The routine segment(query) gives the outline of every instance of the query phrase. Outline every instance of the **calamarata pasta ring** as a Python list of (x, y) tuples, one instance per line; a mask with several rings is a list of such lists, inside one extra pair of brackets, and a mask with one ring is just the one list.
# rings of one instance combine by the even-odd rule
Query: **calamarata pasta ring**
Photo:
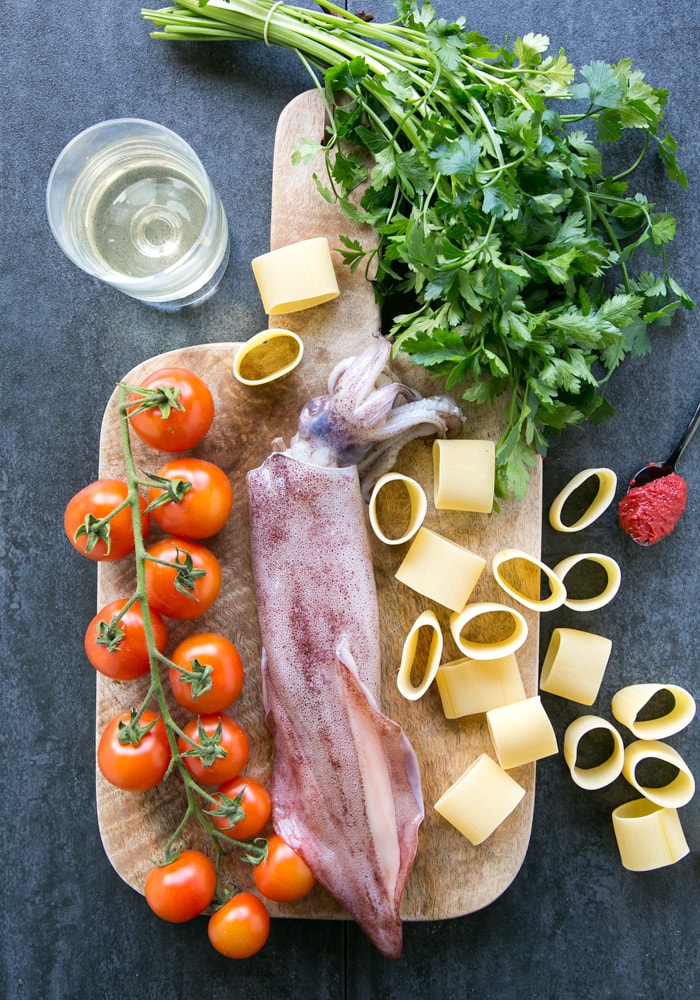
[[(574, 532), (579, 531), (589, 526), (603, 514), (613, 500), (617, 484), (617, 477), (613, 470), (605, 468), (591, 468), (582, 471), (572, 478), (550, 505), (549, 522), (552, 528), (561, 532)], [(599, 484), (597, 494), (588, 508), (574, 523), (568, 525), (563, 522), (561, 517), (564, 506), (577, 489), (594, 476), (598, 476)]]
[[(678, 733), (692, 721), (696, 711), (695, 701), (688, 691), (676, 685), (647, 683), (628, 686), (618, 691), (613, 697), (611, 706), (612, 712), (617, 721), (624, 725), (639, 739), (663, 739)], [(638, 716), (642, 709), (660, 692), (668, 692), (673, 698), (673, 707), (662, 716), (645, 720), (639, 720)]]
[[(583, 715), (573, 721), (566, 729), (563, 750), (566, 763), (569, 768), (572, 779), (578, 786), (587, 790), (596, 790), (611, 784), (621, 775), (624, 761), (624, 746), (621, 735), (613, 725), (603, 718), (591, 715)], [(588, 768), (579, 766), (577, 762), (579, 745), (584, 738), (597, 730), (610, 733), (613, 743), (613, 749), (608, 758), (596, 766)]]
[(585, 612), (597, 610), (608, 604), (615, 597), (619, 590), (621, 582), (621, 571), (618, 563), (610, 556), (599, 553), (578, 553), (565, 558), (554, 566), (553, 571), (565, 585), (565, 579), (568, 573), (576, 566), (585, 561), (593, 562), (601, 566), (607, 575), (607, 583), (603, 590), (597, 595), (590, 598), (575, 599), (567, 595), (564, 605), (571, 610)]
[[(426, 610), (415, 620), (404, 642), (401, 662), (397, 678), (397, 685), (400, 692), (407, 700), (416, 701), (424, 695), (434, 680), (438, 670), (443, 647), (443, 637), (437, 617), (432, 610)], [(429, 649), (423, 675), (419, 684), (412, 684), (412, 674), (415, 664), (418, 644), (421, 631), (429, 631), (431, 635)]]
[[(425, 492), (419, 483), (414, 479), (397, 472), (389, 472), (379, 478), (373, 488), (369, 505), (369, 519), (375, 535), (384, 543), (390, 545), (397, 545), (409, 541), (421, 527), (427, 511), (427, 500)], [(377, 507), (380, 493), (392, 483), (401, 484), (410, 504), (409, 520), (405, 531), (399, 536), (394, 538), (387, 535), (382, 527)]]
[[(517, 651), (525, 642), (528, 632), (527, 622), (520, 612), (508, 606), (494, 602), (481, 602), (467, 605), (461, 612), (450, 617), (450, 629), (455, 642), (464, 655), (476, 659), (484, 660), (504, 657)], [(514, 625), (512, 633), (505, 639), (494, 641), (477, 641), (467, 640), (462, 634), (466, 625), (481, 616), (495, 616), (504, 614), (510, 615)]]
[[(688, 803), (694, 795), (695, 783), (692, 773), (679, 753), (672, 746), (657, 740), (638, 740), (626, 746), (622, 773), (626, 780), (651, 802), (659, 806), (677, 809)], [(646, 759), (660, 761), (675, 768), (677, 773), (673, 779), (663, 786), (651, 786), (643, 784), (638, 778), (636, 772), (639, 765)]]
[(631, 871), (649, 871), (676, 863), (690, 852), (676, 809), (659, 806), (645, 799), (636, 799), (618, 806), (612, 813), (613, 827), (623, 867)]
[(240, 346), (234, 357), (233, 366), (233, 374), (240, 383), (250, 386), (263, 385), (285, 376), (295, 369), (302, 360), (304, 349), (303, 341), (295, 332), (281, 328), (271, 328), (256, 334)]
[[(566, 588), (559, 575), (540, 560), (525, 552), (515, 549), (504, 549), (495, 554), (492, 561), (492, 572), (499, 586), (510, 596), (519, 603), (531, 610), (538, 611), (547, 611), (556, 609), (565, 603), (567, 595)], [(505, 579), (502, 569), (506, 563), (522, 560), (534, 567), (547, 578), (550, 590), (550, 596), (544, 599), (538, 599), (530, 597), (515, 587)]]

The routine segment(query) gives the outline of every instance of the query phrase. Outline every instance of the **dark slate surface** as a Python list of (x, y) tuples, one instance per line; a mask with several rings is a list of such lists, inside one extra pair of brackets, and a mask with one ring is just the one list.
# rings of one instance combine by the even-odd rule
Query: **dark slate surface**
[[(2, 39), (2, 282), (1, 495), (3, 700), (1, 781), (3, 896), (0, 936), (0, 994), (10, 1000), (88, 1000), (93, 997), (186, 998), (390, 998), (408, 996), (476, 997), (480, 1000), (689, 998), (697, 995), (700, 818), (695, 800), (681, 811), (691, 855), (670, 869), (635, 875), (621, 868), (609, 820), (612, 808), (632, 795), (622, 780), (600, 793), (584, 793), (571, 783), (561, 756), (540, 763), (530, 850), (512, 887), (487, 909), (464, 918), (406, 926), (404, 956), (394, 964), (383, 960), (353, 926), (278, 920), (264, 952), (238, 965), (217, 956), (207, 943), (203, 920), (182, 928), (161, 923), (113, 871), (102, 849), (95, 814), (93, 771), (94, 676), (82, 653), (82, 633), (94, 605), (94, 568), (73, 556), (62, 535), (61, 515), (69, 496), (96, 476), (99, 423), (114, 381), (142, 359), (180, 345), (217, 341), (261, 328), (262, 311), (250, 270), (250, 258), (267, 248), (273, 136), (278, 113), (309, 81), (295, 56), (256, 45), (167, 45), (150, 40), (136, 3), (50, 4), (29, 0), (4, 13)], [(73, 134), (100, 119), (124, 116), (148, 117), (173, 127), (197, 148), (223, 198), (232, 228), (231, 263), (218, 297), (194, 313), (174, 317), (153, 312), (96, 283), (72, 266), (52, 241), (44, 213), (44, 187), (54, 157)], [(654, 85), (669, 89), (668, 124), (678, 139), (691, 190), (683, 194), (650, 165), (641, 188), (678, 218), (679, 234), (670, 251), (671, 270), (697, 300), (700, 295), (698, 273), (700, 153), (697, 124), (699, 19), (696, 2), (689, 0), (493, 3), (465, 4), (470, 25), (497, 41), (529, 31), (543, 32), (576, 63), (632, 57)], [(613, 508), (584, 536), (587, 551), (609, 551), (622, 565), (623, 585), (616, 602), (588, 617), (586, 627), (612, 637), (613, 655), (595, 711), (609, 717), (610, 696), (622, 685), (640, 680), (680, 683), (697, 695), (700, 506), (699, 437), (683, 465), (691, 489), (688, 511), (674, 535), (651, 551), (639, 550), (618, 531)], [(666, 458), (700, 396), (700, 353), (696, 319), (684, 313), (656, 337), (652, 356), (626, 364), (612, 382), (616, 416), (603, 426), (568, 432), (555, 442), (545, 465), (545, 507), (578, 469), (600, 465), (616, 469), (622, 483), (645, 459)], [(582, 544), (544, 526), (543, 555), (550, 565)], [(671, 741), (699, 772), (698, 721)], [(580, 708), (546, 695), (545, 700), (559, 737)], [(581, 619), (562, 611), (543, 620), (542, 653), (556, 625), (581, 626)], [(445, 2), (441, 12), (450, 17), (465, 12), (461, 3)], [(388, 18), (389, 5), (372, 8)]]

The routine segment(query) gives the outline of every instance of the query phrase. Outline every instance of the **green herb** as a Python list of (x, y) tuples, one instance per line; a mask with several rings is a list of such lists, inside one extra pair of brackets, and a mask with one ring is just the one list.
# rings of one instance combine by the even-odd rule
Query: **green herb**
[[(587, 420), (600, 422), (613, 412), (604, 394), (609, 377), (625, 358), (650, 351), (649, 327), (668, 323), (679, 305), (693, 309), (693, 302), (668, 272), (666, 250), (675, 235), (675, 219), (632, 188), (630, 179), (652, 146), (672, 180), (687, 187), (672, 136), (661, 128), (668, 92), (653, 88), (628, 59), (612, 65), (596, 60), (576, 71), (562, 51), (549, 54), (549, 38), (527, 33), (509, 48), (497, 46), (459, 20), (449, 24), (427, 3), (396, 0), (397, 22), (376, 25), (323, 0), (318, 11), (261, 0), (182, 0), (174, 7), (141, 13), (161, 28), (154, 36), (176, 39), (256, 39), (295, 50), (310, 71), (319, 71), (330, 122), (328, 144), (300, 141), (295, 157), (305, 163), (322, 151), (327, 175), (316, 179), (322, 196), (338, 202), (348, 218), (370, 224), (378, 235), (378, 246), (368, 248), (343, 237), (343, 257), (350, 268), (376, 268), (375, 287), (385, 309), (398, 298), (407, 303), (389, 325), (394, 347), (441, 378), (469, 404), (492, 405), (503, 396), (503, 433), (497, 445), (498, 494), (524, 495), (537, 454), (545, 455), (550, 435)], [(640, 137), (630, 165), (608, 176), (601, 153), (632, 131)]]

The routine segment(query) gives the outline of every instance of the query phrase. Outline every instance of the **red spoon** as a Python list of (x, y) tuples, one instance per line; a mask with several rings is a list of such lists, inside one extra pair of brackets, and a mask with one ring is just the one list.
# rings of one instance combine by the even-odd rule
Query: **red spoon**
[(639, 470), (631, 480), (629, 489), (643, 486), (655, 479), (674, 473), (676, 466), (700, 423), (700, 403), (699, 403), (680, 441), (668, 459), (664, 462), (649, 463)]

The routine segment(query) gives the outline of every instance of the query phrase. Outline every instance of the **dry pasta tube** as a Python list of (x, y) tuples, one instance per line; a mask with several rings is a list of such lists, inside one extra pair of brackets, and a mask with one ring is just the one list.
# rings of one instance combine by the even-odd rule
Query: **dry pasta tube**
[[(618, 778), (622, 772), (624, 757), (624, 745), (618, 730), (605, 719), (590, 715), (584, 715), (574, 720), (566, 729), (563, 750), (566, 763), (569, 768), (572, 779), (578, 786), (587, 790), (594, 790), (602, 788), (610, 784)], [(609, 732), (613, 739), (613, 751), (606, 760), (594, 767), (586, 768), (577, 765), (579, 745), (583, 738), (597, 730)]]
[(487, 440), (436, 439), (433, 444), (434, 503), (436, 510), (444, 509), (488, 513), (493, 509), (495, 478), (495, 443)]
[(493, 660), (475, 660), (471, 658), (464, 658), (440, 665), (435, 678), (445, 717), (451, 719), (486, 712), (491, 709), (525, 699), (526, 695), (515, 655), (511, 654)]
[[(575, 476), (571, 480), (557, 496), (551, 505), (549, 513), (549, 523), (553, 529), (563, 532), (575, 532), (587, 527), (603, 514), (613, 500), (617, 484), (616, 474), (612, 470), (605, 468), (590, 468), (582, 471)], [(581, 485), (594, 476), (598, 476), (599, 484), (597, 494), (587, 510), (574, 523), (567, 525), (563, 523), (561, 516), (566, 502)]]
[[(450, 629), (456, 644), (463, 654), (474, 659), (489, 660), (504, 657), (517, 651), (525, 642), (528, 632), (527, 622), (521, 613), (508, 606), (491, 602), (467, 604), (460, 613), (453, 614), (450, 618)], [(463, 633), (466, 626), (478, 618), (498, 617), (508, 615), (513, 621), (513, 630), (505, 639), (489, 641), (468, 640)], [(488, 630), (488, 621), (481, 623)]]
[[(415, 620), (404, 642), (402, 657), (397, 679), (397, 685), (400, 693), (408, 700), (415, 701), (422, 697), (431, 685), (437, 673), (443, 648), (443, 637), (437, 617), (433, 611), (427, 609)], [(422, 678), (418, 686), (412, 683), (412, 673), (416, 665), (416, 655), (421, 631), (427, 630), (431, 633), (429, 650)]]
[(252, 267), (265, 310), (268, 315), (285, 314), (313, 307), (331, 300), (340, 295), (327, 238), (318, 237), (298, 242), (274, 250), (253, 259)]
[(455, 827), (474, 845), (478, 845), (488, 838), (513, 811), (525, 795), (525, 790), (493, 760), (487, 754), (481, 754), (464, 773), (435, 803), (435, 810)]
[(500, 766), (507, 770), (556, 754), (558, 749), (555, 731), (538, 695), (519, 702), (493, 709), (486, 713), (487, 724)]
[[(638, 740), (626, 746), (623, 767), (623, 777), (650, 801), (657, 805), (670, 808), (680, 808), (692, 799), (695, 789), (695, 782), (692, 774), (682, 757), (674, 748), (665, 743), (655, 740)], [(638, 767), (644, 760), (658, 760), (678, 770), (676, 775), (668, 784), (659, 787), (644, 785), (638, 780), (636, 773)]]
[[(534, 611), (546, 611), (553, 610), (559, 607), (565, 602), (567, 595), (566, 589), (560, 577), (540, 560), (520, 550), (512, 549), (505, 549), (496, 553), (492, 562), (492, 570), (495, 578), (500, 587), (510, 596), (524, 606)], [(542, 600), (530, 597), (505, 579), (502, 569), (506, 564), (520, 559), (537, 570), (537, 584), (539, 589), (541, 574), (545, 575), (548, 581), (550, 592), (550, 596)]]
[[(377, 481), (372, 492), (369, 505), (369, 520), (376, 536), (386, 544), (393, 545), (404, 543), (412, 538), (421, 526), (427, 510), (427, 499), (424, 490), (416, 480), (396, 472), (391, 472), (380, 477)], [(396, 537), (387, 536), (381, 525), (377, 509), (379, 494), (392, 483), (401, 484), (410, 504), (409, 523), (404, 533)]]
[(541, 690), (584, 705), (592, 705), (598, 695), (612, 647), (611, 639), (593, 633), (567, 628), (554, 628), (541, 670), (540, 681)]
[(406, 555), (395, 575), (397, 580), (424, 596), (456, 612), (463, 609), (486, 564), (484, 559), (461, 546), (427, 528), (421, 527), (416, 534)]
[(612, 813), (613, 826), (623, 867), (632, 871), (647, 871), (674, 864), (690, 852), (676, 809), (660, 807), (645, 799), (637, 799), (618, 806)]
[(287, 375), (298, 366), (303, 356), (303, 342), (295, 332), (278, 328), (271, 328), (257, 334), (241, 345), (234, 357), (233, 372), (237, 380), (243, 384), (251, 386), (263, 385)]
[[(691, 722), (696, 712), (696, 704), (689, 692), (676, 685), (665, 685), (649, 683), (628, 686), (618, 691), (612, 699), (612, 712), (616, 720), (628, 728), (637, 738), (657, 740), (664, 739), (679, 732)], [(670, 693), (674, 701), (673, 708), (663, 716), (647, 720), (639, 721), (638, 716), (643, 708), (649, 703), (654, 696), (663, 691)]]
[(573, 567), (584, 561), (594, 562), (602, 566), (607, 575), (607, 583), (602, 592), (594, 597), (582, 599), (574, 599), (568, 596), (564, 602), (565, 606), (572, 610), (583, 612), (598, 610), (608, 604), (616, 595), (619, 589), (621, 581), (621, 572), (618, 563), (608, 555), (597, 553), (582, 553), (572, 555), (559, 562), (552, 570), (565, 584), (565, 577)]

